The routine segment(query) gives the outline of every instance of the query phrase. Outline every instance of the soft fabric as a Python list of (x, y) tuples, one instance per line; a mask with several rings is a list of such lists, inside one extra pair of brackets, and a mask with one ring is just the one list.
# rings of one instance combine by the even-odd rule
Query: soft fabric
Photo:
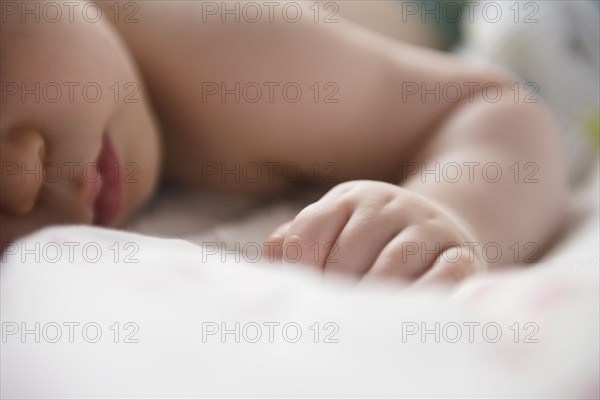
[[(597, 398), (599, 394), (599, 285), (598, 174), (592, 174), (585, 188), (572, 197), (568, 228), (551, 253), (534, 265), (472, 278), (450, 291), (444, 289), (412, 291), (398, 287), (355, 287), (343, 281), (327, 281), (300, 268), (283, 270), (253, 261), (254, 254), (236, 256), (235, 245), (261, 241), (265, 231), (296, 212), (299, 200), (282, 201), (256, 209), (242, 202), (215, 202), (215, 197), (198, 195), (196, 204), (186, 196), (165, 195), (134, 225), (154, 234), (181, 234), (197, 243), (87, 227), (50, 228), (29, 237), (8, 250), (0, 271), (0, 311), (3, 335), (0, 368), (2, 398), (212, 398), (235, 397), (268, 398), (294, 397), (381, 398)], [(87, 342), (97, 338), (97, 325), (103, 334), (95, 344)], [(262, 328), (260, 339), (255, 343), (256, 325)], [(56, 343), (56, 325), (60, 325), (62, 336)], [(73, 343), (69, 343), (69, 322), (73, 328)], [(273, 326), (273, 343), (269, 342), (269, 326)], [(34, 342), (36, 329), (41, 343)], [(222, 338), (223, 329), (231, 331)]]

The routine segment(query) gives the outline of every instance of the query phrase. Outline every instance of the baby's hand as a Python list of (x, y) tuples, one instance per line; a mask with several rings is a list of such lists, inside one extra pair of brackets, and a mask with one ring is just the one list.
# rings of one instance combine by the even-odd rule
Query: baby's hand
[(479, 246), (467, 227), (448, 211), (433, 201), (395, 185), (374, 181), (349, 181), (336, 186), (318, 201), (303, 209), (294, 220), (279, 227), (265, 242), (265, 255), (271, 261), (280, 260), (284, 263), (299, 263), (317, 268), (326, 272), (337, 272), (361, 278), (395, 279), (424, 282), (458, 281), (465, 277), (487, 268)]

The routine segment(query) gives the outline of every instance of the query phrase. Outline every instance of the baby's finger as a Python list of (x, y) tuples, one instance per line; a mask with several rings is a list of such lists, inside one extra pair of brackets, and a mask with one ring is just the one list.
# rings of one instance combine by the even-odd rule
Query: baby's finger
[(389, 242), (400, 233), (402, 227), (389, 223), (390, 215), (380, 210), (358, 209), (353, 214), (337, 238), (336, 242), (325, 262), (324, 268), (326, 272), (341, 273), (361, 278), (371, 267), (378, 256)]
[(447, 228), (441, 227), (427, 227), (417, 225), (408, 227), (393, 239), (389, 243), (380, 253), (372, 267), (364, 276), (365, 280), (386, 278), (391, 279), (412, 281), (416, 279), (431, 267), (433, 263), (448, 244), (448, 237), (451, 237)]
[(282, 247), (284, 264), (301, 264), (323, 268), (326, 259), (339, 234), (348, 221), (351, 213), (347, 205), (340, 202), (328, 202), (320, 201), (307, 207), (299, 213), (292, 223), (287, 233)]
[(273, 231), (265, 240), (263, 244), (263, 260), (270, 262), (279, 261), (281, 260), (283, 254), (282, 249), (285, 236), (291, 225), (292, 221), (289, 221), (282, 224)]
[(487, 265), (482, 256), (475, 251), (472, 247), (464, 246), (456, 246), (448, 248), (438, 256), (431, 269), (424, 274), (420, 279), (415, 282), (415, 286), (437, 284), (449, 284), (456, 283), (474, 274), (487, 270)]

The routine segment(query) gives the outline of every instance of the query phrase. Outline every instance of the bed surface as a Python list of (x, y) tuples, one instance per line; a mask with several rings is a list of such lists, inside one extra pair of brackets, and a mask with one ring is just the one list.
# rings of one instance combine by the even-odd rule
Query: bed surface
[[(74, 250), (72, 260), (64, 255), (54, 262), (48, 256), (34, 263), (22, 252), (5, 257), (0, 273), (3, 338), (0, 361), (3, 398), (166, 397), (327, 397), (350, 398), (372, 397), (549, 398), (597, 398), (599, 394), (599, 278), (598, 175), (594, 174), (575, 191), (571, 203), (568, 228), (550, 253), (535, 266), (470, 278), (453, 291), (441, 290), (412, 291), (390, 286), (353, 287), (346, 282), (327, 280), (300, 269), (280, 270), (242, 257), (237, 261), (233, 252), (215, 253), (214, 242), (235, 249), (235, 243), (259, 242), (276, 225), (294, 215), (313, 194), (259, 206), (251, 202), (205, 194), (190, 196), (164, 195), (130, 226), (130, 233), (78, 226), (46, 229), (24, 240), (24, 248), (76, 242), (102, 248), (102, 258)], [(22, 327), (35, 331), (35, 322), (40, 322), (38, 344), (34, 332), (21, 337)], [(61, 325), (62, 337), (54, 343), (56, 329), (55, 324)], [(72, 344), (66, 324), (75, 323)], [(87, 340), (96, 338), (96, 326), (103, 334), (94, 344)], [(188, 240), (162, 239), (156, 236), (179, 236)], [(115, 264), (115, 245), (120, 251)], [(262, 336), (255, 342), (259, 326)]]

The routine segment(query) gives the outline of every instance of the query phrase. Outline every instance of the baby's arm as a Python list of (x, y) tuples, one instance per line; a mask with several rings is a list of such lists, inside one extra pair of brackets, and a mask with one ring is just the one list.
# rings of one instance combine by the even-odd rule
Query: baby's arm
[(479, 243), (481, 249), (488, 247), (484, 256), (491, 267), (508, 264), (536, 262), (541, 256), (546, 245), (556, 233), (563, 220), (566, 201), (566, 171), (558, 129), (552, 116), (542, 105), (528, 102), (525, 94), (516, 100), (510, 87), (502, 86), (503, 99), (494, 104), (480, 96), (475, 102), (458, 105), (453, 112), (440, 126), (431, 142), (417, 155), (415, 161), (431, 172), (439, 162), (442, 176), (437, 183), (433, 173), (421, 170), (408, 177), (403, 185), (407, 189), (425, 196), (446, 206), (468, 223)]
[[(364, 278), (393, 278), (426, 282), (456, 281), (486, 268), (511, 264), (535, 262), (559, 227), (563, 216), (566, 192), (564, 165), (554, 122), (545, 109), (538, 105), (509, 101), (494, 103), (481, 100), (458, 106), (439, 127), (417, 154), (402, 165), (402, 189), (382, 182), (353, 181), (338, 185), (317, 202), (304, 209), (295, 219), (276, 230), (266, 242), (269, 256), (289, 262), (300, 262), (330, 271), (341, 272)], [(302, 257), (298, 259), (298, 247), (302, 248)]]
[[(298, 163), (307, 177), (317, 163), (322, 167), (329, 163), (338, 166), (334, 178), (340, 181), (355, 179), (395, 179), (399, 163), (425, 142), (423, 136), (431, 133), (458, 105), (446, 99), (423, 102), (419, 95), (404, 96), (406, 86), (423, 83), (429, 88), (449, 82), (483, 84), (504, 79), (493, 71), (473, 66), (437, 52), (398, 43), (339, 18), (339, 22), (327, 23), (323, 21), (328, 12), (321, 10), (318, 24), (314, 22), (313, 2), (288, 2), (292, 5), (302, 4), (302, 18), (293, 23), (281, 14), (287, 2), (275, 2), (272, 23), (267, 9), (263, 10), (263, 17), (256, 22), (235, 21), (236, 14), (221, 14), (222, 2), (180, 1), (140, 1), (134, 16), (138, 22), (126, 23), (123, 8), (116, 27), (132, 52), (144, 76), (164, 130), (168, 179), (193, 184), (207, 184), (252, 190), (262, 185), (251, 182), (244, 186), (230, 180), (203, 178), (199, 162), (261, 162)], [(114, 16), (114, 3), (100, 2), (108, 19)], [(255, 83), (262, 89), (261, 97), (255, 103), (256, 87)], [(231, 10), (245, 3), (235, 1), (226, 6)], [(302, 89), (302, 96), (295, 102), (296, 88)], [(220, 11), (215, 15), (209, 12), (217, 4)], [(295, 5), (285, 10), (291, 15)]]
[[(421, 242), (433, 238), (442, 245), (455, 240), (477, 241), (479, 249), (488, 244), (487, 261), (494, 258), (495, 243), (503, 252), (497, 264), (523, 261), (537, 245), (540, 252), (561, 222), (566, 190), (561, 148), (554, 122), (542, 106), (514, 99), (514, 79), (491, 69), (473, 66), (453, 57), (391, 41), (340, 19), (338, 23), (314, 22), (312, 3), (301, 3), (304, 17), (293, 24), (282, 18), (281, 9), (274, 13), (274, 23), (266, 17), (252, 23), (206, 14), (206, 2), (139, 2), (138, 23), (117, 25), (145, 75), (165, 132), (167, 178), (173, 181), (261, 191), (284, 185), (286, 180), (267, 183), (268, 171), (263, 171), (263, 182), (237, 182), (206, 174), (205, 165), (224, 165), (231, 169), (235, 163), (295, 163), (307, 174), (327, 162), (337, 166), (335, 178), (341, 181), (364, 179), (403, 183), (404, 189), (381, 183), (360, 181), (343, 184), (318, 202), (270, 239), (285, 243), (300, 240), (307, 254), (313, 254), (315, 240), (321, 248), (340, 239), (340, 232), (348, 227), (353, 248), (365, 250), (372, 262), (378, 255), (376, 250), (393, 244), (393, 237), (380, 237), (381, 226), (391, 226), (390, 233), (405, 232), (405, 241)], [(285, 99), (278, 89), (273, 102), (264, 97), (259, 102), (236, 101), (236, 93), (223, 95), (223, 85), (230, 91), (237, 84), (257, 83), (264, 88), (274, 81), (279, 89), (291, 82), (303, 89), (304, 95), (297, 103)], [(441, 170), (451, 174), (450, 163), (459, 164), (463, 177), (452, 184), (445, 174), (438, 182), (432, 173), (422, 179), (414, 164), (432, 171), (439, 162)], [(480, 90), (486, 83), (502, 88), (502, 99), (495, 104), (483, 97)], [(403, 269), (401, 245), (388, 259), (386, 268)], [(375, 221), (377, 209), (396, 212), (380, 215), (381, 223), (360, 231), (361, 219)], [(457, 100), (451, 95), (442, 96), (440, 88), (454, 85), (464, 89)], [(355, 252), (344, 252), (348, 245), (338, 247), (339, 266), (349, 263)], [(417, 267), (421, 274), (430, 268), (431, 255)], [(498, 163), (503, 178), (493, 184), (495, 169), (491, 163)], [(346, 217), (336, 224), (327, 217), (340, 212)], [(434, 89), (435, 94), (422, 99), (421, 88)], [(324, 98), (334, 87), (334, 103), (326, 103)], [(372, 266), (367, 259), (360, 267), (362, 274)], [(318, 267), (326, 267), (326, 257), (317, 257)], [(421, 89), (415, 96), (406, 91), (416, 86)], [(359, 218), (356, 225), (345, 225), (355, 215)], [(315, 102), (315, 83), (321, 91)], [(205, 91), (219, 85), (219, 92)], [(318, 237), (314, 232), (330, 232)], [(391, 201), (391, 207), (379, 207)]]

